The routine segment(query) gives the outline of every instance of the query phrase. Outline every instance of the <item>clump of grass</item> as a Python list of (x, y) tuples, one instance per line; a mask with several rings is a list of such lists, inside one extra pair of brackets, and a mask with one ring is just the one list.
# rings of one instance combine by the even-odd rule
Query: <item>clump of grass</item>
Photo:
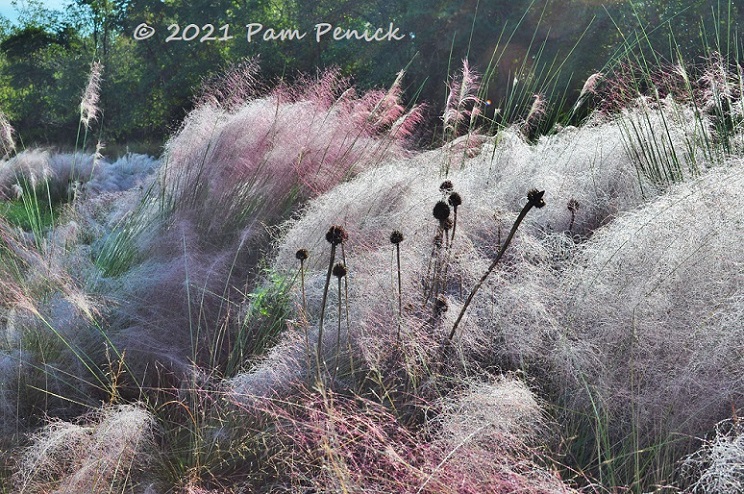
[(82, 418), (76, 423), (52, 421), (32, 437), (30, 446), (25, 449), (19, 459), (19, 466), (15, 481), (18, 493), (52, 492), (96, 492), (125, 491), (136, 488), (145, 477), (145, 470), (156, 455), (155, 438), (155, 417), (140, 406), (134, 405), (107, 406)]
[(719, 494), (739, 492), (744, 481), (744, 432), (738, 416), (716, 423), (713, 436), (705, 440), (699, 449), (685, 458), (682, 464), (682, 475), (688, 484), (683, 492), (691, 494)]

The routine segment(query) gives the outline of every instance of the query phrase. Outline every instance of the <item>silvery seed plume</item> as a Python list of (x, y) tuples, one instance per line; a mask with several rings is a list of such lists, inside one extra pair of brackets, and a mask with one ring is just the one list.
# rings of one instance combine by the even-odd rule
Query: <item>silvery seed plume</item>
[(464, 60), (460, 77), (455, 78), (450, 84), (448, 96), (444, 113), (442, 117), (445, 129), (456, 134), (459, 123), (469, 117), (473, 111), (477, 109), (481, 102), (477, 94), (480, 87), (478, 75), (470, 69), (468, 61)]
[(14, 130), (4, 113), (0, 110), (0, 145), (2, 145), (3, 151), (3, 157), (9, 157), (16, 149), (16, 145), (13, 136)]
[(99, 111), (98, 102), (99, 102), (101, 78), (103, 70), (103, 65), (97, 61), (91, 64), (91, 71), (87, 85), (80, 104), (81, 122), (86, 128), (90, 128), (90, 122), (97, 119)]

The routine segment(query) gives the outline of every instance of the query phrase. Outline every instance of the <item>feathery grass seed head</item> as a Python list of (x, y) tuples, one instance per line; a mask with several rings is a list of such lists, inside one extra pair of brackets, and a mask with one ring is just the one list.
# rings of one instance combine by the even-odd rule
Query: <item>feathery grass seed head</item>
[(80, 120), (86, 128), (89, 128), (91, 120), (96, 120), (99, 112), (98, 104), (100, 95), (100, 88), (103, 66), (100, 62), (96, 61), (91, 66), (91, 71), (87, 85), (80, 104)]

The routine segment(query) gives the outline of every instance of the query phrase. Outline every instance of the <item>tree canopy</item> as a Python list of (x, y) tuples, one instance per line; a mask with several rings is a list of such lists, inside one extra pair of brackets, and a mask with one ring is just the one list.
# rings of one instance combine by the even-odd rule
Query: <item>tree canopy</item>
[(738, 55), (735, 34), (744, 12), (732, 2), (712, 2), (708, 0), (638, 0), (631, 2), (615, 0), (403, 0), (394, 2), (378, 0), (218, 0), (191, 2), (180, 0), (71, 0), (65, 11), (49, 11), (42, 2), (31, 0), (15, 25), (0, 24), (0, 107), (27, 143), (58, 143), (73, 140), (77, 126), (79, 98), (86, 83), (88, 66), (98, 60), (104, 67), (100, 102), (103, 118), (97, 123), (101, 140), (123, 143), (137, 141), (162, 142), (193, 105), (193, 98), (204, 81), (247, 58), (258, 57), (263, 82), (268, 85), (335, 66), (361, 89), (388, 86), (400, 70), (406, 69), (406, 95), (409, 102), (426, 100), (434, 123), (445, 100), (447, 83), (465, 59), (490, 81), (483, 95), (495, 101), (507, 97), (511, 86), (534, 77), (534, 89), (552, 94), (563, 90), (559, 99), (577, 91), (589, 75), (602, 70), (631, 44), (649, 52), (649, 57), (670, 60), (683, 56), (693, 61), (711, 47)]

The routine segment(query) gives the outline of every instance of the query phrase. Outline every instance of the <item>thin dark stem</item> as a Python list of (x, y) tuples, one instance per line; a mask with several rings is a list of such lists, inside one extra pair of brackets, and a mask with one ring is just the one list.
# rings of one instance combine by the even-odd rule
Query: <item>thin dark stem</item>
[(568, 229), (571, 234), (572, 232), (572, 231), (575, 219), (575, 213), (574, 211), (570, 211), (571, 215), (571, 219), (570, 222)]
[[(349, 314), (349, 303), (348, 280), (348, 275), (343, 277), (344, 289), (345, 312), (347, 331), (347, 345), (350, 345), (350, 328), (349, 323), (350, 319)], [(341, 247), (342, 261), (344, 265), (348, 267), (347, 258), (346, 260), (344, 244), (342, 242)]]
[(510, 232), (499, 252), (487, 270), (476, 285), (474, 286), (462, 307), (458, 316), (448, 337), (449, 342), (453, 339), (457, 329), (466, 311), (475, 295), (500, 260), (510, 243), (518, 227), (526, 215), (533, 206), (533, 202), (528, 202), (523, 208), (512, 227)]
[(398, 281), (398, 289), (399, 309), (397, 330), (396, 343), (398, 343), (400, 339), (401, 324), (402, 314), (402, 289), (401, 272), (400, 249), (399, 244), (396, 244), (397, 269)]
[(324, 317), (328, 291), (334, 263), (336, 246), (335, 244), (331, 244), (331, 252), (328, 271), (324, 288), (320, 316), (318, 338), (316, 359), (318, 366), (317, 372), (319, 377), (321, 371), (320, 367), (322, 350), (323, 332)]
[(453, 224), (451, 236), (450, 241), (450, 245), (453, 240), (454, 240), (457, 223), (457, 207), (453, 207)]
[(342, 306), (341, 290), (342, 280), (340, 277), (338, 280), (338, 319), (337, 336), (336, 355), (334, 373), (334, 381), (338, 371), (339, 366), (340, 354), (341, 330)]
[(300, 261), (301, 266), (300, 267), (301, 282), (302, 300), (303, 313), (306, 314), (307, 309), (306, 308), (306, 295), (305, 291), (304, 270), (304, 261), (302, 258)]

